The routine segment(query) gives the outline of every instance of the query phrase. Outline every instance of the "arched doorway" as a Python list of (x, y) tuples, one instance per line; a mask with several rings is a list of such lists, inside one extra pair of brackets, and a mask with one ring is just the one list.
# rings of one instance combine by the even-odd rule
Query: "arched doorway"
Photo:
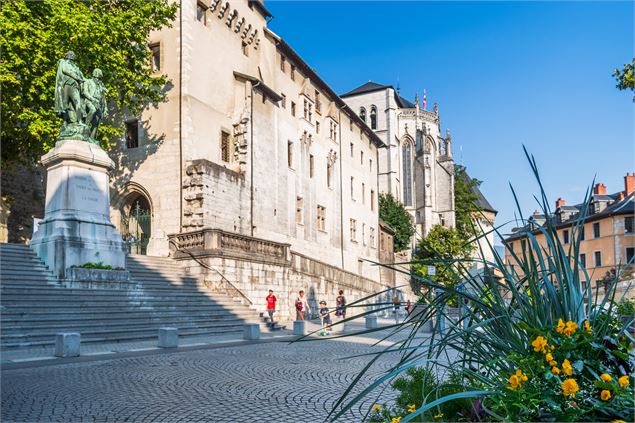
[(120, 227), (121, 233), (127, 248), (128, 253), (146, 255), (149, 241), (151, 237), (152, 221), (152, 211), (150, 202), (147, 196), (138, 191), (134, 190), (125, 197), (120, 207), (121, 218)]

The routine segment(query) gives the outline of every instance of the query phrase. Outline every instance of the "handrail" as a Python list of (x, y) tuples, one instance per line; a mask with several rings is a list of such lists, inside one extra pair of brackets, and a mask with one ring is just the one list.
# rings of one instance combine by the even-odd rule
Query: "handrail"
[(188, 255), (197, 263), (208, 270), (212, 270), (218, 273), (224, 281), (229, 285), (231, 289), (227, 291), (231, 292), (232, 290), (245, 300), (247, 301), (250, 306), (253, 306), (253, 302), (239, 289), (220, 272), (219, 270), (212, 266), (210, 266), (205, 263), (201, 261), (188, 250), (181, 249), (177, 243), (173, 239), (168, 241), (175, 246), (176, 250), (184, 253)]

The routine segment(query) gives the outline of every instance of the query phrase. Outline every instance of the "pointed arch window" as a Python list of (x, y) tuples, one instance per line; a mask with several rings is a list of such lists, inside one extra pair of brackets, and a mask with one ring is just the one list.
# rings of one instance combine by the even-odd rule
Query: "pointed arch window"
[(403, 177), (403, 202), (405, 206), (412, 206), (412, 146), (410, 142), (405, 142), (402, 148), (402, 155)]
[(375, 106), (372, 106), (371, 109), (370, 113), (370, 117), (371, 129), (377, 129), (377, 110)]
[(362, 107), (360, 110), (359, 114), (362, 121), (366, 122), (366, 109)]

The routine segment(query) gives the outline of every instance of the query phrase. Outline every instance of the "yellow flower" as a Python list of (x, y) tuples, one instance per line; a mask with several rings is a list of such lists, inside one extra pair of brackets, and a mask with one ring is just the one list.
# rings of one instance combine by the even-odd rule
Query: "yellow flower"
[(522, 382), (527, 382), (528, 378), (526, 375), (522, 374), (521, 377)]
[(562, 364), (562, 370), (565, 375), (571, 376), (573, 372), (572, 371), (573, 369), (568, 359), (565, 359)]
[(570, 336), (578, 329), (578, 325), (574, 322), (572, 321), (568, 321), (564, 329), (564, 333), (566, 336)]
[(627, 423), (623, 420), (612, 420), (611, 423)]
[(375, 412), (380, 412), (381, 410), (381, 406), (379, 405), (375, 405), (372, 407), (372, 411)]
[(401, 421), (401, 416), (397, 417), (392, 418), (391, 423), (399, 423), (400, 419)]
[(510, 384), (509, 389), (513, 390), (517, 389), (520, 385), (521, 381), (519, 377), (518, 376), (514, 374), (509, 377), (509, 382)]
[(600, 378), (605, 382), (610, 382), (612, 381), (612, 377), (608, 374), (605, 373), (600, 376)]
[(561, 387), (564, 396), (574, 398), (576, 393), (579, 391), (579, 387), (576, 380), (571, 378), (569, 378), (562, 382)]
[(436, 415), (435, 414), (434, 419), (441, 419), (443, 417), (443, 413), (440, 413)]
[(528, 377), (522, 373), (523, 372), (519, 369), (517, 369), (515, 373), (518, 379), (519, 378), (521, 382), (526, 382), (528, 379)]
[(551, 370), (552, 374), (557, 375), (559, 375), (561, 372), (559, 368), (554, 366)]
[(553, 360), (552, 359), (549, 363), (549, 365), (553, 367), (553, 366), (557, 366), (557, 362)]
[(565, 327), (565, 325), (562, 319), (559, 319), (558, 322), (556, 330), (557, 332), (562, 334)]
[(611, 397), (611, 392), (608, 390), (602, 390), (600, 396), (603, 401), (608, 401)]
[(618, 378), (618, 383), (620, 386), (620, 387), (624, 388), (628, 386), (629, 386), (630, 382), (629, 381), (629, 376), (625, 375)]
[(592, 333), (592, 331), (590, 323), (588, 320), (585, 320), (584, 323), (584, 327), (586, 332), (588, 333)]
[(556, 346), (552, 345), (548, 347), (550, 348), (550, 350), (552, 351), (556, 348), (554, 347)]
[(542, 336), (538, 336), (531, 344), (533, 347), (535, 352), (540, 352), (544, 351), (547, 346), (547, 342)]
[(416, 410), (416, 406), (413, 404), (409, 404), (407, 409), (408, 413), (412, 413)]
[(549, 362), (553, 361), (553, 355), (551, 353), (547, 353), (545, 357), (545, 359), (548, 363)]

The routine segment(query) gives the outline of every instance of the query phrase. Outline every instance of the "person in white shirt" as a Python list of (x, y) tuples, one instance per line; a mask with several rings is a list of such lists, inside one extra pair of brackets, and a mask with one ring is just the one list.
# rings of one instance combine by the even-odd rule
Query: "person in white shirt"
[(299, 290), (299, 296), (295, 299), (296, 316), (296, 320), (304, 320), (305, 316), (310, 316), (310, 307), (306, 297), (303, 290)]

